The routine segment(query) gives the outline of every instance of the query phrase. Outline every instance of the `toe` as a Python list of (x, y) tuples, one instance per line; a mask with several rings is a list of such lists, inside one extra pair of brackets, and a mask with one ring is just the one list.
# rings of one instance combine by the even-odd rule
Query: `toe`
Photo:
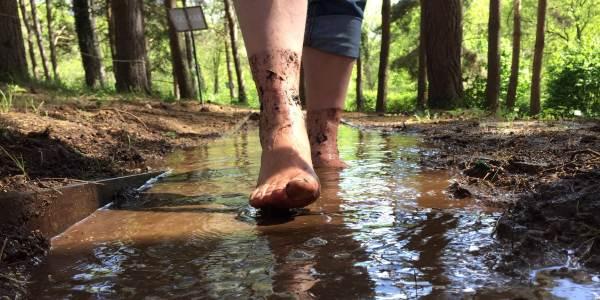
[(285, 190), (288, 199), (287, 206), (291, 208), (299, 208), (304, 207), (314, 202), (320, 195), (320, 186), (318, 181), (313, 178), (302, 177), (291, 181), (287, 185)]

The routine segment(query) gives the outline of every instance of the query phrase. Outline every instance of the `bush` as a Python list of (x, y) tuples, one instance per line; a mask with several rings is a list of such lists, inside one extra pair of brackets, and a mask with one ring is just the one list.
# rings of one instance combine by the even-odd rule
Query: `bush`
[(549, 70), (548, 91), (548, 98), (545, 103), (545, 107), (554, 111), (560, 112), (564, 115), (571, 115), (600, 116), (600, 52), (592, 50), (586, 50), (578, 49), (568, 51), (561, 57), (560, 61), (554, 64)]

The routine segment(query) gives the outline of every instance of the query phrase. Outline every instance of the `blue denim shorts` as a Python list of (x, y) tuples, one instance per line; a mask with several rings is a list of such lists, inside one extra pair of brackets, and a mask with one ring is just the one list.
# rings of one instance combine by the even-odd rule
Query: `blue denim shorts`
[(353, 58), (359, 58), (361, 38), (361, 27), (364, 14), (365, 5), (367, 0), (309, 0), (304, 45), (330, 53)]

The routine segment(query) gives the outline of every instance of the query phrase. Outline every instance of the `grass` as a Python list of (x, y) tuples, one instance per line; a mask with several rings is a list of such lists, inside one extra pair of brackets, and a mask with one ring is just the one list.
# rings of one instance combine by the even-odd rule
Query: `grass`
[(4, 147), (0, 146), (0, 150), (14, 163), (17, 168), (21, 171), (22, 175), (28, 178), (28, 175), (26, 171), (24, 159), (23, 158), (21, 154), (18, 158), (16, 155), (14, 155), (7, 151)]
[(7, 91), (2, 91), (0, 88), (0, 113), (6, 113), (10, 111), (13, 105), (13, 97), (14, 87), (9, 85), (6, 90)]

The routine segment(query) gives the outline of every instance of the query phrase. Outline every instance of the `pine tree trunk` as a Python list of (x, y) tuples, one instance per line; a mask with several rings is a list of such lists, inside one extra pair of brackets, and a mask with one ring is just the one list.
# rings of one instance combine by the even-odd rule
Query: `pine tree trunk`
[(37, 14), (37, 10), (35, 0), (30, 0), (31, 12), (32, 19), (34, 27), (34, 31), (36, 38), (41, 59), (45, 78), (48, 82), (51, 78), (50, 77), (49, 70), (48, 61), (43, 44), (42, 32), (39, 20)]
[(24, 0), (18, 0), (20, 8), (21, 14), (25, 29), (26, 29), (29, 58), (31, 66), (31, 70), (33, 78), (37, 80), (37, 60), (35, 54), (35, 44), (33, 36), (33, 29), (27, 14), (26, 6)]
[(378, 76), (378, 85), (376, 107), (376, 112), (383, 113), (386, 111), (387, 87), (389, 55), (390, 43), (390, 33), (391, 5), (390, 0), (382, 0), (382, 27), (381, 46), (379, 67)]
[(219, 72), (220, 70), (220, 66), (221, 52), (219, 51), (215, 51), (215, 53), (213, 56), (213, 92), (215, 95), (219, 94), (220, 90), (220, 76)]
[(45, 0), (46, 6), (47, 28), (49, 43), (50, 54), (50, 58), (54, 80), (59, 80), (57, 60), (56, 47), (56, 39), (53, 27), (52, 3), (52, 0)]
[(177, 84), (179, 91), (179, 97), (187, 99), (195, 99), (195, 94), (193, 80), (187, 60), (182, 49), (182, 42), (174, 25), (168, 15), (169, 10), (176, 7), (176, 0), (164, 0), (164, 4), (167, 12), (167, 19), (171, 55), (171, 59), (173, 71), (173, 76)]
[(490, 0), (488, 32), (488, 70), (486, 90), (486, 105), (488, 110), (494, 114), (497, 112), (499, 105), (500, 79), (500, 45), (500, 11), (501, 7), (500, 0)]
[(363, 76), (362, 59), (359, 54), (359, 56), (356, 62), (356, 68), (357, 66), (356, 75), (356, 108), (358, 112), (364, 112), (365, 110), (364, 100), (363, 87)]
[(112, 11), (115, 39), (116, 58), (115, 62), (116, 66), (115, 74), (116, 78), (116, 89), (120, 92), (141, 92), (150, 93), (151, 90), (148, 75), (149, 65), (148, 67), (146, 44), (144, 33), (143, 8), (143, 4), (142, 0), (121, 0), (112, 2)]
[(18, 11), (17, 0), (0, 0), (0, 17), (3, 27), (0, 31), (0, 80), (7, 81), (11, 81), (15, 79), (27, 77), (27, 64), (24, 44)]
[(531, 91), (530, 108), (530, 114), (533, 116), (538, 115), (541, 111), (541, 74), (543, 63), (543, 55), (545, 43), (545, 29), (547, 6), (547, 0), (538, 0), (538, 10), (537, 23), (536, 38), (534, 54)]
[(99, 46), (91, 4), (91, 0), (73, 0), (73, 9), (75, 21), (75, 28), (77, 33), (82, 62), (85, 74), (85, 82), (88, 87), (93, 88), (103, 87), (105, 84), (104, 72), (102, 62), (102, 55)]
[(425, 31), (426, 21), (424, 11), (424, 6), (423, 2), (427, 0), (421, 0), (420, 11), (420, 26), (419, 43), (418, 74), (418, 80), (417, 103), (417, 110), (422, 111), (426, 110), (427, 104), (427, 68), (426, 49), (425, 45), (426, 41)]
[(109, 46), (111, 53), (111, 57), (113, 72), (114, 77), (116, 78), (116, 72), (117, 68), (116, 61), (116, 52), (115, 39), (114, 24), (114, 20), (111, 8), (112, 6), (112, 1), (114, 0), (106, 0), (106, 14), (108, 29), (108, 36)]
[(513, 25), (513, 44), (512, 55), (511, 72), (507, 94), (507, 101), (506, 106), (509, 111), (513, 109), (516, 101), (516, 97), (518, 85), (520, 64), (521, 40), (521, 0), (514, 0), (513, 7), (514, 12)]
[(240, 103), (247, 104), (248, 101), (244, 82), (240, 59), (237, 47), (237, 31), (235, 27), (234, 19), (233, 14), (229, 0), (224, 0), (225, 10), (230, 38), (230, 43), (235, 71), (237, 79), (238, 89), (238, 100)]
[[(229, 90), (231, 100), (235, 98), (235, 95), (232, 70), (231, 65), (231, 60), (227, 38), (224, 38), (224, 48), (226, 56), (226, 66), (228, 79), (228, 83), (227, 86)], [(227, 31), (227, 28), (224, 29)]]
[(461, 57), (462, 47), (462, 0), (428, 0), (423, 2), (423, 7), (425, 14), (425, 44), (427, 61), (428, 91), (428, 106), (433, 109), (451, 109), (459, 107), (463, 105), (463, 92)]

